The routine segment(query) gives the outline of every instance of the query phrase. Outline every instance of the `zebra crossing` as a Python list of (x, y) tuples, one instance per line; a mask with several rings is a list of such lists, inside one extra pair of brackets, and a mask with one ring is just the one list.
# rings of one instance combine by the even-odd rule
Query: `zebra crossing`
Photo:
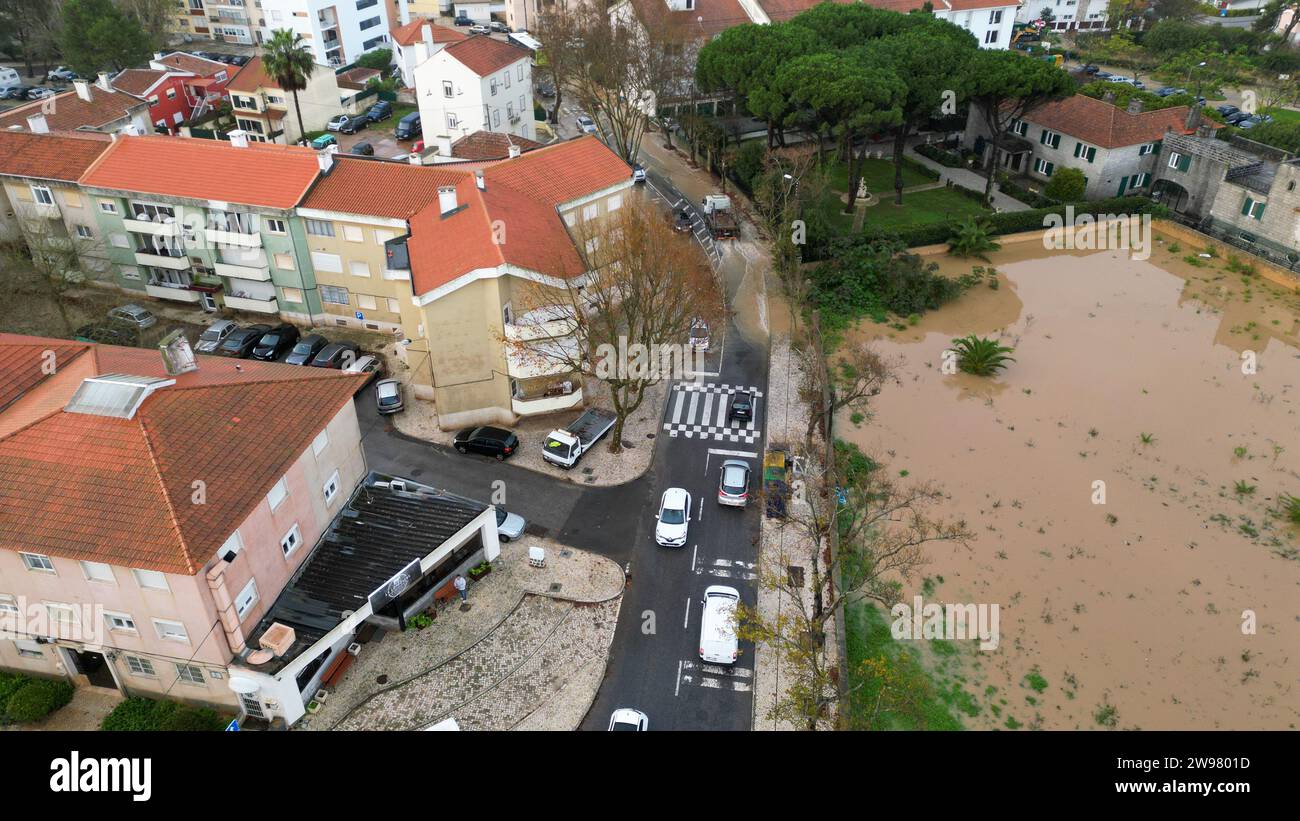
[[(670, 436), (722, 442), (754, 444), (761, 437), (761, 431), (756, 422), (760, 417), (760, 407), (763, 394), (758, 388), (735, 385), (693, 382), (678, 382), (672, 386), (672, 393), (666, 406), (663, 429)], [(731, 394), (736, 391), (748, 391), (753, 398), (753, 419), (742, 421), (728, 419), (728, 408)]]
[(737, 692), (752, 692), (753, 669), (737, 666), (728, 667), (720, 665), (708, 664), (697, 659), (679, 661), (677, 688), (678, 695), (683, 686), (693, 686), (709, 689), (731, 690)]
[(759, 577), (755, 571), (756, 563), (722, 559), (715, 559), (707, 563), (701, 562), (694, 568), (696, 575), (707, 575), (717, 578), (744, 581), (754, 581)]

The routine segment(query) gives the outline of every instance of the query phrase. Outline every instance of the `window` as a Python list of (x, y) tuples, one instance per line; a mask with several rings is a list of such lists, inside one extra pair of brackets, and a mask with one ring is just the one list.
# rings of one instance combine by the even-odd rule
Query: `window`
[(445, 98), (451, 98), (454, 96), (453, 85), (452, 81), (443, 81), (442, 85)]
[(381, 229), (373, 229), (374, 238), (377, 245), (383, 246), (386, 242), (395, 238), (397, 232)]
[(500, 122), (500, 109), (494, 109), (492, 113), (493, 117), (493, 126), (499, 126)]
[(135, 656), (127, 655), (126, 660), (129, 672), (133, 675), (152, 677), (156, 676), (155, 670), (150, 660)]
[(30, 186), (35, 202), (44, 205), (53, 205), (54, 201), (51, 190), (46, 186), (34, 184)]
[(359, 25), (360, 30), (366, 30), (380, 24), (381, 20), (381, 16), (375, 16), (361, 22)]
[(81, 225), (76, 225), (76, 232), (79, 239), (93, 239), (94, 235), (93, 232), (89, 226)]
[(395, 298), (387, 298), (387, 305), (389, 313), (400, 314), (400, 301)]
[(16, 598), (12, 595), (8, 594), (0, 594), (0, 613), (6, 613), (17, 614), (21, 613), (21, 609), (18, 607)]
[(1190, 165), (1190, 156), (1175, 151), (1171, 153), (1168, 163), (1168, 167), (1180, 171), (1187, 171)]
[(447, 113), (447, 125), (449, 129), (458, 129), (458, 122), (457, 118), (455, 114)]
[(104, 200), (99, 200), (99, 207), (102, 212), (109, 214), (114, 214), (118, 213), (116, 203), (112, 201)]
[(1035, 160), (1034, 168), (1035, 172), (1043, 176), (1050, 177), (1054, 171), (1054, 164), (1039, 158)]
[(303, 299), (301, 290), (296, 288), (289, 288), (287, 287), (282, 289), (283, 299), (288, 302), (297, 303), (302, 303)]
[(190, 684), (205, 685), (206, 683), (202, 668), (197, 666), (183, 663), (174, 663), (179, 681)]
[(340, 477), (338, 471), (335, 471), (323, 488), (323, 493), (326, 504), (330, 504), (337, 495)]
[(514, 106), (513, 102), (507, 102), (507, 118), (513, 120), (514, 116)]
[(576, 217), (573, 212), (569, 212), (564, 215), (564, 221), (567, 226), (572, 227), (576, 224)]
[(131, 616), (127, 614), (121, 613), (106, 612), (105, 616), (110, 630), (120, 632), (129, 632), (133, 633), (138, 632), (136, 624)]
[(1061, 137), (1059, 133), (1044, 129), (1040, 137), (1040, 143), (1055, 148), (1059, 148)]
[(606, 208), (607, 212), (612, 212), (621, 208), (622, 200), (622, 195), (614, 195), (608, 199)]
[(490, 92), (491, 96), (496, 96), (498, 89), (498, 83), (496, 78), (491, 78), (490, 83)]
[(287, 558), (294, 553), (301, 543), (301, 535), (299, 526), (296, 522), (287, 534), (281, 539), (280, 543), (283, 555)]
[(165, 93), (168, 100), (175, 99), (176, 95), (175, 88), (168, 88)]
[(81, 561), (80, 564), (86, 579), (90, 581), (115, 583), (115, 577), (110, 566), (106, 564), (98, 562)]
[(38, 554), (20, 553), (25, 566), (30, 571), (53, 573), (55, 572), (51, 559), (47, 555)]
[(357, 301), (358, 307), (364, 310), (373, 310), (377, 308), (375, 297), (370, 295), (358, 294), (357, 297)]
[(247, 614), (258, 600), (258, 593), (255, 579), (250, 579), (236, 598), (235, 604), (238, 617), (242, 620)]
[(322, 252), (312, 251), (311, 256), (312, 264), (317, 270), (338, 273), (342, 273), (342, 259), (339, 255)]
[(124, 234), (112, 234), (110, 237), (110, 242), (114, 247), (121, 248), (130, 248), (131, 244), (129, 238)]
[(350, 272), (354, 276), (368, 278), (371, 274), (368, 263), (364, 261), (353, 261), (349, 263)]
[(511, 88), (511, 75), (508, 70), (503, 74), (505, 88)]
[(266, 222), (266, 229), (269, 233), (282, 235), (286, 233), (286, 226), (284, 221), (280, 219), (268, 218)]
[(14, 643), (20, 657), (41, 658), (45, 657), (40, 645), (33, 641), (22, 639), (15, 639)]
[(170, 590), (165, 575), (157, 571), (138, 569), (132, 569), (133, 576), (140, 587), (144, 589), (163, 590)]
[(297, 270), (293, 256), (289, 254), (278, 253), (274, 255), (275, 266), (280, 269), (291, 271)]
[(522, 62), (517, 65), (517, 77), (521, 82), (524, 78), (524, 66)]
[(583, 221), (589, 221), (595, 219), (598, 214), (598, 205), (594, 203), (584, 206), (582, 216)]
[(1074, 153), (1074, 157), (1084, 159), (1091, 164), (1095, 160), (1096, 148), (1081, 142), (1076, 142)]
[(267, 495), (267, 500), (272, 511), (274, 511), (284, 500), (288, 496), (287, 486), (284, 478), (280, 478), (274, 485)]
[(988, 24), (991, 25), (995, 25), (1000, 24), (1002, 17), (1002, 9), (997, 9), (990, 12)]
[(134, 280), (140, 280), (140, 275), (138, 267), (134, 266), (120, 266), (120, 273), (123, 279)]
[(986, 30), (984, 41), (985, 44), (996, 44), (999, 40), (1000, 36), (1000, 32), (995, 29)]
[(1248, 195), (1244, 201), (1243, 206), (1241, 211), (1242, 215), (1247, 216), (1258, 221), (1261, 219), (1265, 209), (1266, 203), (1257, 201)]
[(329, 439), (327, 430), (322, 430), (313, 441), (312, 446), (314, 456), (319, 456), (322, 451), (329, 445)]
[(364, 237), (363, 229), (354, 225), (343, 225), (343, 234), (346, 241), (359, 243), (363, 241)]
[(1158, 143), (1149, 143), (1142, 146), (1139, 151), (1139, 156), (1144, 156), (1149, 155), (1155, 152)]
[(322, 285), (320, 288), (321, 300), (325, 303), (346, 305), (350, 304), (348, 289), (339, 287)]
[(333, 222), (310, 219), (306, 219), (306, 225), (307, 233), (311, 235), (335, 237)]
[(81, 208), (82, 204), (80, 196), (77, 192), (65, 191), (63, 196), (65, 204), (73, 208)]
[(188, 642), (188, 634), (183, 624), (179, 622), (158, 619), (154, 619), (153, 622), (155, 629), (159, 638), (166, 640)]

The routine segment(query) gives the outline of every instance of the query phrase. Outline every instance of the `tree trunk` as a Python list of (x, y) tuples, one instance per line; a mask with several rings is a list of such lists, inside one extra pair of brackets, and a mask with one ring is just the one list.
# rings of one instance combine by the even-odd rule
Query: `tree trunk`
[(300, 131), (300, 139), (304, 140), (305, 145), (306, 131), (303, 122), (299, 101), (298, 93), (296, 89), (292, 91), (297, 119)]
[(856, 205), (857, 193), (860, 182), (861, 172), (866, 153), (866, 145), (865, 140), (861, 150), (855, 154), (852, 150), (852, 137), (850, 134), (850, 158), (848, 170), (848, 189), (844, 214), (852, 214)]
[(894, 186), (896, 194), (896, 204), (900, 206), (903, 204), (903, 166), (904, 154), (909, 125), (905, 120), (895, 134), (894, 149), (894, 157), (895, 175)]
[(559, 114), (561, 102), (561, 92), (559, 83), (555, 82), (556, 95), (554, 107), (550, 113), (550, 124), (558, 124), (559, 120)]
[(987, 161), (986, 178), (986, 182), (984, 196), (985, 203), (991, 205), (991, 198), (997, 165), (997, 153), (996, 136), (998, 132), (996, 128), (992, 128), (991, 133), (995, 136), (990, 140), (989, 149), (989, 157)]
[(769, 150), (773, 149), (775, 146), (774, 135), (774, 128), (771, 120), (770, 119), (766, 122), (767, 130), (767, 146)]

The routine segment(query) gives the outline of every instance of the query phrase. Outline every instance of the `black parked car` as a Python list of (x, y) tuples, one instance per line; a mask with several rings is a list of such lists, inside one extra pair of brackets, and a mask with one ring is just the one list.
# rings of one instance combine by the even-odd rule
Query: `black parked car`
[(350, 151), (350, 154), (362, 156), (374, 156), (374, 149), (371, 143), (363, 141), (355, 144)]
[(252, 352), (252, 358), (264, 361), (276, 361), (295, 346), (300, 336), (299, 330), (295, 326), (286, 323), (278, 326), (262, 336), (258, 341)]
[(26, 98), (27, 93), (34, 88), (30, 86), (18, 85), (20, 86), (14, 86), (4, 91), (3, 98), (8, 99), (22, 100)]
[(518, 437), (511, 431), (495, 427), (486, 426), (463, 429), (455, 435), (453, 445), (462, 454), (473, 452), (493, 457), (500, 461), (518, 451), (520, 443)]
[(382, 100), (372, 105), (364, 115), (369, 122), (376, 123), (386, 119), (390, 119), (393, 115), (392, 106), (390, 102)]
[(339, 129), (342, 133), (349, 134), (354, 134), (368, 127), (370, 122), (365, 115), (352, 115), (346, 117), (343, 121)]
[(1216, 111), (1221, 115), (1225, 117), (1238, 113), (1240, 110), (1239, 108), (1230, 104), (1223, 104), (1216, 107)]
[(262, 324), (255, 324), (232, 332), (220, 346), (217, 351), (222, 356), (237, 358), (249, 358), (254, 348), (263, 335), (272, 330), (270, 325)]
[(284, 364), (303, 365), (308, 365), (320, 351), (329, 344), (326, 338), (317, 334), (301, 337), (290, 353)]
[(728, 421), (732, 420), (749, 421), (753, 419), (753, 402), (752, 395), (746, 391), (736, 391), (731, 395), (728, 413)]
[(474, 25), (473, 20), (467, 16), (459, 15), (454, 18), (454, 25), (459, 27), (464, 26), (470, 26)]
[(326, 345), (312, 360), (310, 364), (315, 367), (341, 369), (355, 362), (360, 356), (360, 347), (353, 342), (337, 342)]
[(1231, 125), (1236, 125), (1242, 121), (1250, 119), (1251, 115), (1245, 112), (1237, 111), (1238, 112), (1228, 114), (1224, 118), (1225, 122)]

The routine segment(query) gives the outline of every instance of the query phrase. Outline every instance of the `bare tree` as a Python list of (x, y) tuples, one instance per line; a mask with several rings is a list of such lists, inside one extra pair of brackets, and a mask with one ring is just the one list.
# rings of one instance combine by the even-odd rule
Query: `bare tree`
[(29, 78), (36, 77), (35, 63), (42, 60), (48, 70), (51, 57), (58, 51), (57, 47), (61, 17), (61, 0), (0, 0), (0, 24), (10, 35), (17, 46)]
[(148, 37), (153, 48), (160, 48), (168, 44), (172, 21), (177, 11), (177, 4), (175, 0), (117, 0), (121, 10), (137, 21)]
[(512, 354), (527, 361), (559, 368), (605, 385), (616, 419), (610, 442), (610, 452), (621, 452), (624, 421), (641, 407), (648, 388), (667, 378), (685, 378), (692, 352), (689, 343), (690, 330), (696, 319), (715, 324), (723, 315), (718, 284), (698, 245), (675, 233), (658, 209), (637, 199), (606, 218), (586, 221), (572, 231), (583, 274), (564, 279), (532, 282), (524, 288), (523, 308), (547, 327), (562, 323), (571, 333), (545, 339), (505, 340)]
[(538, 62), (538, 71), (554, 85), (555, 96), (554, 104), (548, 113), (548, 121), (553, 124), (558, 122), (561, 100), (573, 75), (575, 58), (574, 47), (578, 40), (578, 17), (569, 10), (567, 2), (559, 0), (539, 16), (532, 34), (541, 45), (541, 58)]
[[(834, 362), (827, 364), (826, 377), (829, 381), (829, 411), (832, 417), (847, 408), (869, 417), (869, 398), (878, 394), (886, 383), (897, 380), (893, 375), (895, 363), (887, 361), (867, 342), (851, 342), (836, 353)], [(823, 384), (815, 376), (819, 371), (814, 347), (806, 346), (795, 354), (804, 359), (803, 372), (809, 376), (802, 388), (802, 398), (813, 408), (822, 400)], [(823, 414), (809, 413), (806, 440), (810, 442), (821, 428), (824, 418)]]
[[(31, 213), (19, 213), (17, 217), (18, 231), (0, 244), (0, 259), (8, 269), (28, 268), (33, 276), (21, 278), (31, 283), (34, 292), (56, 308), (60, 317), (63, 335), (68, 336), (74, 332), (74, 324), (67, 310), (67, 292), (103, 276), (108, 269), (106, 249), (99, 241), (69, 236), (63, 228), (62, 222)], [(103, 264), (95, 264), (91, 260), (99, 260)]]

